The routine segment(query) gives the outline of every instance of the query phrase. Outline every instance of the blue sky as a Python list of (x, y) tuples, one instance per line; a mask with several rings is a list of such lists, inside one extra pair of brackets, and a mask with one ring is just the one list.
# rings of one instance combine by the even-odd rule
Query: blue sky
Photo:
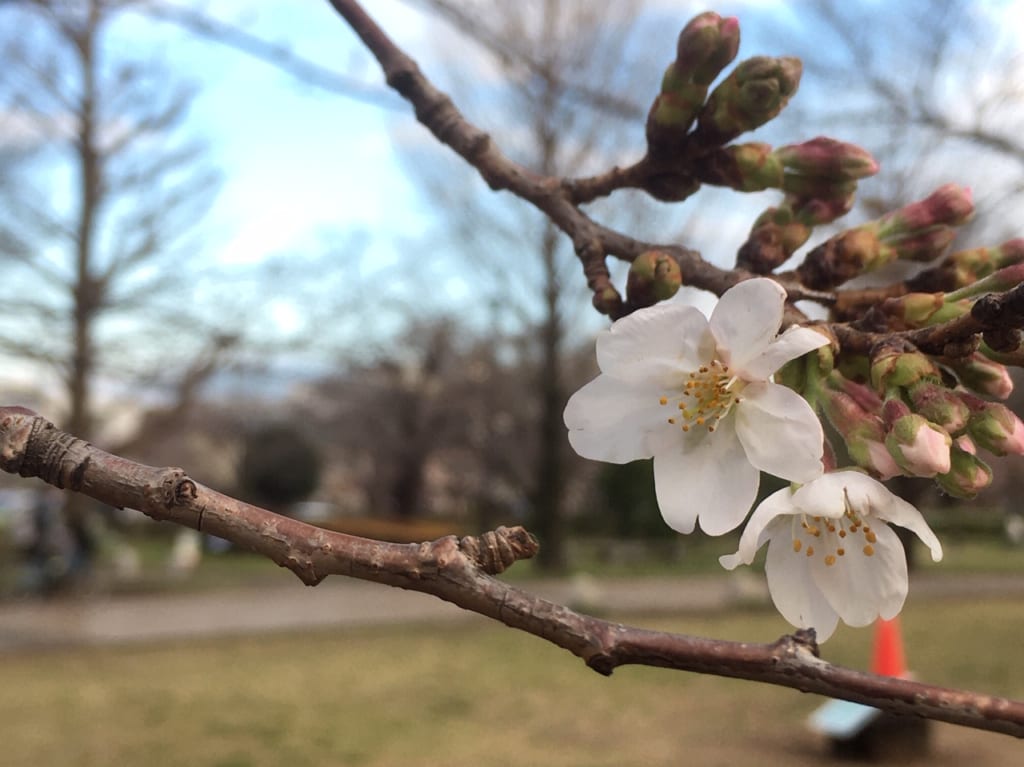
[[(367, 252), (354, 267), (363, 276), (401, 262), (401, 251), (423, 248), (447, 275), (435, 285), (433, 299), (459, 307), (472, 291), (451, 254), (433, 249), (440, 219), (404, 166), (395, 142), (409, 143), (438, 156), (451, 155), (416, 124), (409, 108), (383, 109), (304, 85), (268, 64), (191, 35), (168, 23), (128, 16), (115, 27), (110, 49), (164, 60), (176, 75), (196, 83), (199, 94), (191, 110), (188, 132), (208, 143), (210, 158), (223, 174), (224, 183), (204, 222), (204, 246), (209, 259), (229, 265), (256, 264), (271, 256), (313, 253), (359, 234), (367, 244)], [(257, 4), (240, 0), (177, 0), (294, 50), (297, 54), (367, 83), (368, 87), (383, 87), (379, 68), (344, 22), (324, 0), (265, 0)], [(465, 43), (453, 44), (453, 33), (400, 0), (376, 0), (365, 5), (386, 31), (444, 88), (447, 59), (473, 55)], [(778, 197), (772, 193), (742, 196), (711, 191), (700, 194), (723, 202), (691, 229), (692, 243), (711, 259), (727, 266), (753, 217)], [(792, 22), (800, 5), (753, 0), (716, 4), (719, 13), (739, 15), (745, 38), (739, 56), (790, 54), (784, 41), (761, 33), (766, 15), (782, 16)], [(705, 4), (661, 0), (646, 4), (647, 11), (665, 20), (651, 47), (658, 62), (668, 63), (679, 27)], [(800, 140), (820, 132), (796, 117), (792, 107), (779, 120), (780, 133), (758, 132), (754, 140)], [(305, 307), (284, 296), (269, 306), (271, 318), (284, 327), (296, 324)], [(1024, 3), (974, 3), (979, 12), (1000, 14), (1008, 31), (1014, 29)], [(806, 74), (798, 103), (813, 112), (814, 78)], [(637, 126), (633, 145), (623, 148), (626, 159), (638, 157), (643, 149), (642, 128)], [(583, 304), (586, 333), (604, 322)], [(858, 126), (848, 126), (836, 137), (859, 142)], [(666, 222), (678, 221), (683, 210), (663, 207)], [(658, 79), (652, 78), (650, 96), (656, 91)], [(482, 128), (496, 129), (481, 118)]]

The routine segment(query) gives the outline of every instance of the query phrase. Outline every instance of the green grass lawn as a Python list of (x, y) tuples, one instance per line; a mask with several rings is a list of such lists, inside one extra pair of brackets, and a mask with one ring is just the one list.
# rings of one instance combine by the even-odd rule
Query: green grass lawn
[[(355, 765), (539, 765), (587, 767), (645, 765), (821, 765), (825, 745), (805, 728), (805, 718), (821, 701), (788, 689), (647, 668), (622, 668), (609, 679), (598, 676), (568, 654), (537, 639), (482, 621), (442, 627), (394, 627), (137, 647), (109, 647), (0, 656), (0, 765), (192, 765), (213, 767)], [(975, 600), (913, 603), (903, 618), (910, 662), (920, 679), (1024, 698), (1024, 609), (1010, 601)], [(939, 725), (932, 755), (918, 764), (992, 766), (1020, 763), (1024, 746), (1008, 737)], [(629, 619), (634, 624), (759, 642), (774, 639), (786, 628), (775, 614), (760, 611), (687, 618)], [(864, 668), (869, 654), (871, 631), (842, 629), (824, 646), (827, 658)]]

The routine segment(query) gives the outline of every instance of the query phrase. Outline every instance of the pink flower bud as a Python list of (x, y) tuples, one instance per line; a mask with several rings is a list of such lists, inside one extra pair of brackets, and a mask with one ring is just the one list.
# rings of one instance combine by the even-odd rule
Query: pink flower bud
[(851, 380), (840, 374), (831, 375), (828, 382), (831, 387), (841, 391), (848, 395), (864, 410), (871, 413), (880, 413), (883, 403), (881, 398), (868, 386)]
[(956, 448), (971, 455), (976, 455), (977, 451), (977, 447), (968, 435), (961, 435), (955, 439), (953, 445)]
[[(885, 439), (887, 449), (899, 467), (908, 475), (915, 476), (929, 477), (948, 472), (950, 468), (950, 449), (952, 441), (948, 433), (941, 428), (915, 413), (909, 413), (893, 420)], [(890, 400), (885, 405), (889, 409)]]
[(984, 462), (971, 453), (954, 448), (951, 452), (951, 470), (935, 477), (938, 485), (949, 495), (960, 498), (972, 498), (992, 483), (992, 469)]
[(952, 361), (948, 364), (954, 370), (962, 385), (976, 392), (999, 399), (1004, 400), (1013, 392), (1013, 381), (1004, 365), (989, 359), (980, 353), (975, 353), (969, 357)]
[(878, 416), (865, 411), (852, 396), (842, 391), (828, 390), (822, 400), (823, 409), (829, 421), (844, 440), (850, 457), (857, 465), (868, 470), (880, 479), (888, 479), (903, 473), (886, 448), (884, 425)]
[(966, 400), (972, 411), (967, 427), (968, 434), (977, 445), (996, 455), (1017, 454), (1024, 454), (1024, 423), (1003, 404), (986, 402), (972, 397)]
[(946, 184), (935, 191), (925, 199), (909, 204), (885, 216), (878, 221), (883, 238), (918, 232), (940, 225), (957, 226), (967, 221), (973, 212), (973, 203), (970, 189), (953, 184)]
[(878, 173), (879, 165), (868, 151), (858, 146), (825, 137), (818, 137), (802, 143), (784, 146), (777, 149), (774, 154), (779, 158), (787, 169), (804, 176), (822, 177), (839, 181), (860, 179)]

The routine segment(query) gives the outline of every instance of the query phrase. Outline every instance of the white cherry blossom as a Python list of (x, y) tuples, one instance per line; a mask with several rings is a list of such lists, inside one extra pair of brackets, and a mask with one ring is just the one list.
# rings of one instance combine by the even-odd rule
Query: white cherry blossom
[(719, 558), (722, 565), (730, 570), (741, 564), (751, 564), (759, 548), (767, 542), (766, 574), (772, 601), (785, 619), (798, 628), (815, 628), (819, 642), (828, 639), (840, 619), (850, 626), (865, 626), (880, 618), (888, 620), (900, 613), (908, 591), (907, 565), (903, 545), (887, 521), (911, 530), (929, 547), (934, 561), (942, 559), (942, 546), (918, 510), (886, 489), (881, 483), (858, 471), (841, 471), (825, 475), (795, 490), (783, 489), (766, 498), (754, 511), (741, 537), (737, 553)]
[(618, 321), (597, 338), (597, 359), (602, 374), (573, 395), (563, 413), (572, 447), (585, 458), (618, 463), (653, 457), (657, 501), (667, 523), (679, 532), (692, 533), (699, 516), (701, 528), (711, 536), (726, 533), (741, 524), (756, 498), (760, 470), (793, 481), (806, 482), (822, 474), (823, 431), (810, 405), (795, 392), (769, 379), (781, 365), (827, 343), (825, 336), (807, 328), (794, 327), (779, 335), (786, 292), (772, 280), (757, 277), (739, 284), (722, 295), (709, 320), (697, 308), (670, 302), (640, 310)]

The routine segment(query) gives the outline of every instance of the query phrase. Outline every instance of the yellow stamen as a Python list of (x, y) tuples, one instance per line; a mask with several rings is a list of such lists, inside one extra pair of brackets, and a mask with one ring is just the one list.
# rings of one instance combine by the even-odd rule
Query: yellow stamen
[(833, 566), (836, 561), (836, 557), (833, 555), (827, 555), (824, 559), (826, 566)]
[(794, 539), (792, 544), (794, 552), (800, 552), (802, 545), (802, 541), (799, 539)]
[(863, 549), (863, 553), (867, 556), (872, 556), (874, 553), (874, 548), (870, 545), (865, 545)]

